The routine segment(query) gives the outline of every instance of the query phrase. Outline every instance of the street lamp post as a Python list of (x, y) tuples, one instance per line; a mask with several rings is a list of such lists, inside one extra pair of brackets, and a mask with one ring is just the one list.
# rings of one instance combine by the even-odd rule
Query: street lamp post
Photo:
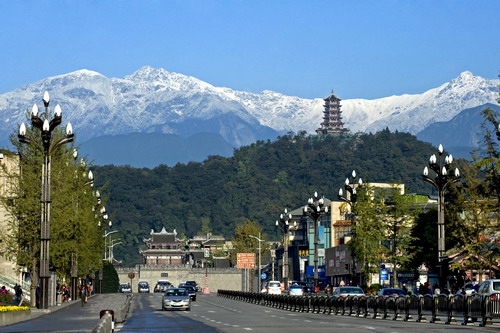
[[(442, 262), (447, 258), (445, 255), (445, 225), (444, 227), (445, 219), (444, 210), (445, 200), (444, 193), (449, 184), (458, 181), (460, 174), (458, 168), (455, 168), (453, 175), (449, 175), (452, 167), (453, 158), (451, 154), (447, 156), (443, 159), (443, 146), (440, 144), (438, 148), (438, 158), (434, 153), (429, 160), (428, 167), (426, 166), (423, 171), (423, 179), (433, 185), (436, 189), (438, 193), (438, 261), (440, 265), (440, 278), (443, 279)], [(429, 177), (429, 168), (435, 173), (434, 177)]]
[[(289, 233), (290, 225), (292, 217), (291, 213), (288, 213), (288, 211), (285, 207), (284, 213), (281, 213), (279, 220), (277, 220), (275, 224), (277, 228), (283, 232), (284, 237), (283, 248), (284, 246), (283, 263), (284, 270), (283, 273), (283, 278), (284, 282), (285, 290), (288, 290), (289, 272), (288, 248), (289, 246)], [(294, 226), (296, 226), (296, 222), (294, 220)]]
[[(38, 115), (38, 108), (35, 103), (32, 108), (31, 119), (32, 126), (38, 128), (41, 132), (41, 137), (43, 148), (42, 180), (41, 189), (41, 214), (40, 255), (40, 265), (39, 272), (41, 295), (40, 304), (40, 308), (47, 309), (49, 305), (49, 282), (50, 274), (49, 270), (50, 252), (50, 211), (51, 195), (50, 193), (51, 181), (50, 177), (51, 173), (51, 156), (61, 145), (73, 141), (74, 136), (70, 122), (66, 127), (66, 135), (55, 142), (52, 142), (52, 134), (54, 130), (62, 121), (62, 114), (61, 107), (57, 104), (54, 110), (54, 117), (49, 121), (49, 106), (50, 100), (48, 92), (44, 92), (43, 101), (45, 107), (45, 111), (43, 119)], [(33, 138), (26, 137), (26, 125), (22, 123), (19, 129), (18, 139), (22, 143), (29, 144)]]
[(257, 292), (260, 292), (261, 286), (261, 242), (264, 242), (264, 240), (260, 239), (261, 235), (261, 232), (259, 232), (259, 236), (258, 237), (251, 235), (249, 235), (250, 238), (254, 238), (255, 239), (259, 242), (258, 249), (259, 253), (258, 266), (258, 279), (259, 283), (258, 284), (258, 288)]
[(321, 217), (328, 213), (328, 206), (324, 206), (324, 198), (319, 198), (319, 197), (316, 191), (313, 197), (308, 199), (308, 204), (304, 206), (303, 213), (304, 215), (309, 217), (313, 220), (314, 226), (314, 291), (318, 290), (318, 246), (319, 241), (318, 228), (318, 223), (320, 223)]
[[(350, 211), (349, 215), (351, 222), (351, 227), (354, 231), (353, 236), (355, 232), (356, 219), (355, 206), (358, 198), (357, 191), (357, 187), (361, 187), (363, 183), (361, 178), (359, 178), (356, 185), (356, 179), (357, 175), (354, 169), (351, 174), (351, 181), (347, 177), (344, 183), (344, 188), (347, 194), (345, 197), (342, 188), (339, 189), (338, 196), (339, 200), (346, 202), (350, 207)], [(355, 275), (354, 266), (354, 262), (350, 262), (348, 268), (348, 275), (351, 275), (351, 270)]]

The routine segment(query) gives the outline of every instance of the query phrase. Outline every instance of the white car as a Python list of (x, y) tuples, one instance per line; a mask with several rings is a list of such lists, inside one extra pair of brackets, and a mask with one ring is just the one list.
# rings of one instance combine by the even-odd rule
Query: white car
[(267, 292), (268, 294), (281, 295), (281, 285), (282, 285), (280, 281), (269, 281), (267, 285)]
[(365, 295), (365, 294), (362, 288), (358, 287), (350, 286), (344, 286), (336, 288), (336, 289), (333, 293), (334, 296), (340, 296), (344, 297), (354, 295)]
[(302, 286), (298, 284), (294, 284), (289, 287), (289, 295), (292, 296), (303, 296), (304, 294), (304, 290), (303, 286)]
[(480, 294), (489, 296), (493, 294), (500, 294), (500, 279), (490, 279), (492, 280), (487, 280), (483, 281), (481, 285), (479, 287), (477, 292)]

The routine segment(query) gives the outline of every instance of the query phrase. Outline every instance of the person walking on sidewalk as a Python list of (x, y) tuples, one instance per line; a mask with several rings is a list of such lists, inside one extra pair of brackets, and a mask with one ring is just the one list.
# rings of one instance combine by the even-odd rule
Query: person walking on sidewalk
[(15, 299), (15, 304), (21, 307), (23, 299), (22, 301), (23, 292), (22, 289), (20, 285), (16, 284), (14, 287)]

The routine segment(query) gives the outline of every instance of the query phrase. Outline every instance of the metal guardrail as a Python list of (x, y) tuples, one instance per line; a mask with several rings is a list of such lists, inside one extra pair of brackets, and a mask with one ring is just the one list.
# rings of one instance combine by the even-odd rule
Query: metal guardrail
[(343, 297), (339, 296), (319, 295), (292, 296), (288, 295), (272, 295), (260, 293), (229, 290), (218, 290), (217, 295), (221, 297), (297, 312), (317, 313), (350, 316), (387, 319), (419, 322), (426, 321), (433, 323), (441, 321), (447, 324), (459, 323), (458, 318), (463, 326), (480, 319), (479, 326), (485, 326), (492, 323), (493, 319), (500, 319), (500, 293), (489, 295), (432, 295), (390, 296), (360, 295)]

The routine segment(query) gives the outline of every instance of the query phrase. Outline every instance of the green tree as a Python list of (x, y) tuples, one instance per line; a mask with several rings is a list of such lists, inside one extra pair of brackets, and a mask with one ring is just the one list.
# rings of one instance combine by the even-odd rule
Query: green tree
[(353, 234), (352, 240), (348, 243), (357, 264), (357, 271), (361, 271), (361, 285), (365, 285), (371, 273), (376, 273), (378, 270), (379, 262), (382, 257), (383, 249), (382, 244), (385, 240), (383, 221), (380, 217), (382, 211), (381, 201), (379, 197), (374, 197), (375, 192), (373, 188), (364, 185), (363, 187), (357, 189), (357, 201), (353, 208), (353, 212), (356, 217), (356, 222), (352, 228)]
[(385, 250), (385, 257), (387, 261), (392, 264), (393, 270), (393, 287), (397, 287), (397, 272), (399, 268), (407, 265), (412, 259), (414, 255), (414, 246), (412, 245), (415, 238), (411, 236), (411, 232), (414, 221), (415, 211), (410, 209), (410, 205), (413, 204), (414, 196), (406, 196), (400, 193), (400, 191), (395, 185), (389, 191), (387, 199), (383, 201), (383, 209), (382, 216), (384, 231), (386, 238), (386, 244), (388, 245)]
[[(54, 147), (54, 143), (59, 142), (64, 136), (62, 129), (56, 127), (52, 133), (52, 144), (49, 157), (51, 164), (50, 176), (51, 180), (50, 234), (51, 238), (50, 249), (50, 269), (55, 270), (64, 281), (69, 276), (72, 253), (77, 252), (80, 275), (87, 275), (101, 267), (102, 239), (95, 214), (92, 210), (95, 200), (92, 189), (88, 185), (84, 186), (85, 178), (83, 174), (88, 172), (88, 166), (76, 165), (73, 160), (74, 145)], [(26, 267), (32, 274), (31, 298), (34, 305), (36, 287), (39, 275), (40, 241), (40, 231), (41, 211), (40, 206), (42, 175), (41, 169), (43, 162), (44, 149), (41, 141), (42, 135), (37, 127), (28, 127), (25, 136), (30, 139), (29, 144), (20, 144), (16, 134), (11, 135), (11, 142), (20, 157), (19, 170), (8, 175), (12, 182), (13, 191), (12, 196), (0, 198), (2, 204), (7, 212), (7, 229), (2, 246), (2, 250), (7, 258), (16, 262), (18, 266)], [(27, 121), (31, 117), (27, 112)]]

